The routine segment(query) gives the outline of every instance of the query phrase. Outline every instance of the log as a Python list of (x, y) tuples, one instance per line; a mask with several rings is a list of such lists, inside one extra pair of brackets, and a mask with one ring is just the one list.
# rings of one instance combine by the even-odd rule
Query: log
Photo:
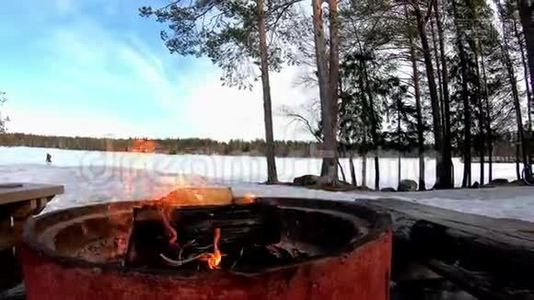
[(174, 220), (179, 237), (187, 241), (196, 238), (203, 237), (207, 237), (209, 242), (211, 242), (213, 228), (220, 228), (221, 232), (221, 245), (228, 247), (235, 245), (258, 244), (269, 244), (278, 242), (280, 239), (277, 223), (272, 220), (277, 216), (275, 210), (271, 207), (258, 204), (252, 204), (244, 206), (220, 207), (193, 209), (180, 209), (174, 210), (172, 219)]
[(424, 265), (460, 286), (475, 296), (485, 299), (534, 299), (534, 280), (532, 280), (532, 271), (534, 267), (534, 224), (524, 221), (508, 219), (499, 219), (463, 213), (394, 199), (366, 200), (366, 205), (390, 213), (393, 221), (394, 241), (394, 260), (416, 259)]
[[(213, 248), (214, 234), (215, 229), (219, 230), (220, 234), (219, 246), (226, 251), (227, 257), (236, 256), (231, 254), (239, 254), (245, 248), (257, 245), (267, 245), (279, 242), (281, 238), (276, 226), (272, 220), (275, 216), (275, 210), (271, 207), (258, 204), (248, 204), (250, 205), (213, 206), (198, 208), (188, 208), (174, 209), (170, 211), (163, 211), (161, 207), (151, 206), (144, 206), (135, 209), (133, 215), (133, 229), (129, 238), (127, 254), (125, 258), (125, 264), (132, 266), (165, 266), (165, 262), (162, 258), (161, 253), (166, 258), (175, 259), (177, 253), (182, 253), (188, 257), (192, 257), (199, 252), (208, 252)], [(169, 226), (177, 234), (173, 243), (169, 232)], [(168, 221), (168, 226), (164, 225)]]

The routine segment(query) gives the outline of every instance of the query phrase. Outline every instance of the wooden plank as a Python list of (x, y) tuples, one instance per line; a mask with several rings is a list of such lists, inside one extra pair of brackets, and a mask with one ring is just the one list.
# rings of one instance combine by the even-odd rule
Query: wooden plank
[(407, 257), (416, 258), (436, 272), (461, 286), (471, 293), (484, 299), (501, 299), (503, 294), (512, 299), (519, 297), (534, 297), (534, 282), (530, 279), (534, 266), (534, 223), (509, 219), (499, 219), (469, 214), (394, 199), (366, 200), (367, 205), (388, 212), (392, 215), (395, 242), (394, 247), (394, 255), (400, 261)]
[(8, 204), (35, 199), (50, 198), (58, 194), (62, 194), (64, 191), (64, 187), (60, 185), (39, 184), (29, 183), (5, 183), (0, 185), (0, 205)]
[(502, 248), (510, 251), (516, 254), (520, 254), (522, 257), (510, 257), (510, 259), (523, 263), (531, 263), (534, 268), (534, 261), (525, 261), (524, 258), (534, 259), (534, 223), (512, 219), (500, 219), (470, 214), (394, 199), (381, 199), (368, 201), (368, 204), (391, 213), (393, 218), (396, 237), (402, 237), (403, 239), (410, 240), (414, 230), (414, 226), (418, 223), (417, 229), (422, 232), (422, 220), (439, 227), (440, 226), (446, 228), (449, 232), (453, 230), (459, 235), (466, 234), (470, 238), (477, 238), (472, 242), (479, 244)]
[(481, 299), (487, 300), (494, 299), (532, 299), (532, 291), (521, 289), (514, 290), (514, 287), (510, 288), (505, 285), (501, 285), (495, 284), (493, 275), (479, 271), (466, 270), (462, 266), (454, 264), (448, 264), (438, 260), (427, 260), (427, 265), (434, 270), (442, 274), (453, 282), (461, 282), (465, 290), (471, 291)]

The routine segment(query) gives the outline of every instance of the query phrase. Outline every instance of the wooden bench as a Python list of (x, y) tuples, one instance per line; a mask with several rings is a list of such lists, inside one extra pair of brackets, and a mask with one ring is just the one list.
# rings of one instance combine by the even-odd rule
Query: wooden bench
[(406, 263), (425, 267), (458, 285), (480, 299), (534, 299), (534, 281), (531, 276), (534, 269), (534, 223), (511, 219), (500, 219), (470, 214), (394, 199), (365, 200), (366, 205), (390, 213), (392, 217), (394, 236), (394, 252), (393, 279), (396, 275), (407, 276)]
[(26, 183), (5, 183), (0, 185), (0, 267), (0, 291), (10, 288), (20, 282), (22, 278), (21, 274), (20, 265), (16, 258), (17, 247), (21, 240), (23, 224), (28, 217), (35, 215), (41, 212), (49, 201), (56, 195), (64, 193), (64, 186), (54, 185)]

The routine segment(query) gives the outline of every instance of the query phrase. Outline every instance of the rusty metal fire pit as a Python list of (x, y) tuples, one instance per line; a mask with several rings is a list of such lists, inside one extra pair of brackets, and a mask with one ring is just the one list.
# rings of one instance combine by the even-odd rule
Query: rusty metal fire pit
[(203, 205), (161, 205), (161, 201), (142, 201), (95, 205), (54, 212), (37, 217), (26, 224), (24, 235), (25, 246), (22, 253), (27, 299), (213, 299), (318, 299), (385, 300), (389, 298), (389, 281), (392, 241), (389, 217), (365, 207), (349, 203), (318, 200), (263, 198), (254, 199), (232, 198), (231, 203)]

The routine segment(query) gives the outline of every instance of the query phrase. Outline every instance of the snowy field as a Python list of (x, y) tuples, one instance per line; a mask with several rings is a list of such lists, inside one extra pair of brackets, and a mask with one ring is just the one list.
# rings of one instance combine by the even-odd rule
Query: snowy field
[[(102, 170), (118, 168), (125, 170), (143, 170), (157, 174), (170, 174), (195, 175), (200, 176), (224, 183), (233, 182), (264, 182), (266, 178), (266, 162), (264, 157), (207, 155), (176, 155), (115, 152), (83, 151), (21, 147), (0, 147), (0, 165), (38, 165), (45, 166), (45, 153), (51, 153), (54, 167), (75, 167), (83, 175), (88, 177), (99, 176), (99, 174), (92, 174), (95, 169)], [(321, 160), (312, 158), (276, 158), (279, 181), (291, 182), (294, 177), (307, 174), (320, 174)], [(380, 158), (380, 187), (396, 187), (398, 183), (398, 158)], [(419, 173), (417, 158), (406, 158), (401, 161), (402, 167), (401, 178), (417, 180)], [(511, 163), (493, 165), (494, 178), (515, 179), (515, 164)], [(435, 183), (435, 160), (427, 157), (425, 171), (426, 186), (430, 187)], [(455, 157), (454, 162), (455, 185), (460, 186), (462, 178), (463, 164)], [(374, 186), (374, 160), (370, 157), (367, 162), (367, 186)], [(355, 159), (355, 166), (358, 183), (361, 184), (361, 175), (362, 159)], [(472, 164), (473, 182), (479, 179), (479, 164)], [(350, 180), (348, 159), (342, 159), (341, 164), (349, 180)], [(486, 169), (486, 181), (489, 173)]]
[[(341, 192), (327, 192), (287, 186), (266, 186), (257, 183), (264, 180), (265, 166), (264, 159), (260, 157), (244, 157), (118, 153), (110, 153), (19, 147), (10, 148), (0, 147), (0, 182), (30, 182), (58, 184), (65, 185), (65, 194), (57, 197), (49, 204), (48, 210), (90, 203), (125, 200), (151, 199), (163, 196), (180, 185), (230, 185), (237, 196), (249, 193), (259, 196), (318, 198), (349, 201), (365, 198), (394, 197), (409, 201), (471, 213), (501, 218), (510, 218), (534, 221), (534, 187), (506, 187), (486, 189), (434, 191), (409, 193)], [(318, 172), (320, 168), (320, 159), (281, 158), (277, 160), (281, 180), (289, 181), (296, 176)], [(381, 186), (397, 186), (397, 159), (381, 159)], [(494, 177), (514, 179), (515, 169), (514, 164), (495, 164)], [(405, 159), (402, 163), (404, 168), (402, 178), (416, 179), (418, 175), (416, 159)], [(433, 183), (433, 162), (429, 158), (427, 168), (427, 186)], [(457, 159), (455, 163), (456, 183), (461, 179), (461, 165)], [(44, 163), (46, 153), (53, 155), (53, 165), (49, 166)], [(473, 172), (478, 172), (478, 165), (473, 164)], [(361, 161), (356, 161), (357, 170), (361, 165)], [(367, 178), (372, 178), (373, 173), (371, 169)], [(370, 179), (367, 185), (373, 185)], [(368, 161), (370, 170), (372, 164)]]

